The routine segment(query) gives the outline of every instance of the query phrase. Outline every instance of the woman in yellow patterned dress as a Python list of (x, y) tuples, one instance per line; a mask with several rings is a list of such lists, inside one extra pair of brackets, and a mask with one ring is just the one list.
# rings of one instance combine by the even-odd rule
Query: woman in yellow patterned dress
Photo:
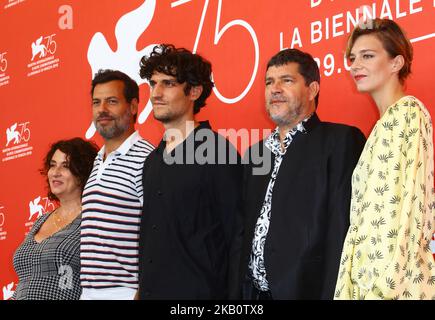
[(401, 29), (395, 22), (387, 19), (374, 19), (356, 27), (348, 40), (347, 55), (351, 63), (351, 74), (354, 79), (359, 92), (369, 93), (379, 109), (380, 117), (368, 139), (352, 177), (351, 224), (344, 244), (334, 299), (435, 299), (435, 263), (429, 246), (434, 232), (434, 209), (433, 146), (431, 117), (422, 102), (404, 93), (404, 81), (410, 73), (413, 54), (411, 45)]

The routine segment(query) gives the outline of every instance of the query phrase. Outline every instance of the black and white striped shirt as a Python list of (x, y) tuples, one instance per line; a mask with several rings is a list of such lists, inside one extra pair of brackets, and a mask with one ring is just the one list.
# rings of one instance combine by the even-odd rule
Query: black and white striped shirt
[(93, 169), (84, 189), (82, 201), (81, 246), (80, 250), (81, 266), (80, 278), (82, 287), (96, 289), (122, 287), (137, 289), (138, 285), (138, 246), (140, 219), (142, 207), (142, 175), (143, 165), (145, 160), (154, 147), (139, 136), (139, 132), (135, 132), (116, 150), (109, 154), (103, 162), (105, 147), (100, 150), (95, 160)]

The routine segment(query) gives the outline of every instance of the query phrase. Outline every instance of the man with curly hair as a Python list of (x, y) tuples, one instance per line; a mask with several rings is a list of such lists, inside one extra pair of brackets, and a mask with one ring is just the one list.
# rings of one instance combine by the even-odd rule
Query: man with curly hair
[(154, 117), (163, 124), (165, 131), (164, 136), (157, 148), (152, 152), (145, 162), (143, 174), (143, 205), (139, 247), (139, 289), (136, 297), (140, 299), (222, 299), (228, 298), (228, 268), (236, 214), (239, 209), (241, 178), (241, 161), (236, 149), (224, 138), (212, 130), (208, 121), (200, 122), (196, 120), (195, 116), (205, 104), (212, 91), (211, 64), (201, 56), (185, 49), (163, 44), (155, 47), (149, 57), (142, 57), (140, 73), (141, 77), (148, 80), (150, 85), (150, 97), (153, 107)]

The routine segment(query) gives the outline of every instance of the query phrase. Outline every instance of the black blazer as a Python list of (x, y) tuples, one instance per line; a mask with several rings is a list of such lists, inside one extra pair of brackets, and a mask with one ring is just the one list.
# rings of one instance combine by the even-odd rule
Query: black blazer
[[(264, 251), (265, 265), (270, 288), (274, 299), (332, 299), (336, 282), (343, 243), (349, 226), (349, 219), (351, 191), (351, 175), (356, 165), (365, 142), (365, 137), (359, 129), (350, 126), (323, 122), (314, 114), (305, 125), (306, 131), (295, 136), (284, 157), (273, 190), (271, 220)], [(252, 282), (249, 278), (248, 264), (250, 256), (254, 230), (263, 203), (273, 167), (274, 155), (264, 145), (264, 140), (249, 149), (245, 156), (243, 215), (239, 216), (237, 236), (232, 250), (241, 253), (240, 266), (232, 265), (232, 270), (239, 273), (233, 275), (231, 298), (251, 299)], [(258, 167), (258, 159), (254, 155), (259, 153), (270, 163), (270, 170), (264, 175), (253, 175), (253, 169)]]

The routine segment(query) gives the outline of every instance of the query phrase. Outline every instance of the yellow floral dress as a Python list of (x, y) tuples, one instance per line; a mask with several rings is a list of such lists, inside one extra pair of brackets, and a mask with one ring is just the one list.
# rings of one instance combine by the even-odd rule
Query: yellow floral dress
[(414, 97), (406, 95), (388, 108), (382, 117), (376, 124), (368, 139), (352, 177), (352, 191), (350, 225), (344, 244), (334, 299), (435, 299), (435, 262), (429, 246), (434, 232), (434, 212), (435, 202), (434, 193), (432, 125), (430, 115), (422, 103)]

